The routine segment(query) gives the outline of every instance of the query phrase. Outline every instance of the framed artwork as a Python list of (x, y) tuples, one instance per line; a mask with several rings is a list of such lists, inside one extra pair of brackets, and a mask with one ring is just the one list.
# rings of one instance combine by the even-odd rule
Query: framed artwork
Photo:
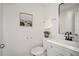
[(20, 26), (31, 27), (32, 27), (32, 25), (33, 15), (28, 13), (20, 12), (20, 16), (19, 14), (20, 20)]

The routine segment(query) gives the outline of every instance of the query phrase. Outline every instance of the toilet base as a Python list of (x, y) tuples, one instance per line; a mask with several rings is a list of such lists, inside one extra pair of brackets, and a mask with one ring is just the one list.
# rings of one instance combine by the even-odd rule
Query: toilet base
[(45, 52), (41, 55), (30, 55), (33, 56), (47, 56), (47, 52)]

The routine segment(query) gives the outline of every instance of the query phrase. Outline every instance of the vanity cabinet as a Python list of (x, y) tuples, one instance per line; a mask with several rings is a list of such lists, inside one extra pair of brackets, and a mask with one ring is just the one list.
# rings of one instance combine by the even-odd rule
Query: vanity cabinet
[(74, 51), (70, 49), (63, 47), (59, 45), (58, 45), (48, 42), (47, 47), (48, 47), (47, 50), (47, 55), (50, 56), (79, 56), (79, 52)]

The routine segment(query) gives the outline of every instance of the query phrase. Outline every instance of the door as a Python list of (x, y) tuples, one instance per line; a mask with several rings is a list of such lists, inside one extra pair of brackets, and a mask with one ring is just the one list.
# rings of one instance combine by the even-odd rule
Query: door
[(3, 6), (4, 5), (0, 4), (0, 56), (4, 55), (3, 54), (3, 49), (5, 46), (3, 43)]
[[(1, 25), (2, 21), (2, 4), (0, 4), (0, 46), (2, 42), (2, 23)], [(0, 47), (0, 57), (2, 54), (2, 49)]]

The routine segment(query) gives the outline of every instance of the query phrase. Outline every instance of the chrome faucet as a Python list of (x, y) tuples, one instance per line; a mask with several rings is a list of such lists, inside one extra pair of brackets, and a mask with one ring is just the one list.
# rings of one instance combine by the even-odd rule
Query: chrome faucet
[(69, 36), (73, 34), (70, 32), (66, 32), (65, 35), (65, 40), (73, 41), (72, 40), (73, 37), (71, 37)]

